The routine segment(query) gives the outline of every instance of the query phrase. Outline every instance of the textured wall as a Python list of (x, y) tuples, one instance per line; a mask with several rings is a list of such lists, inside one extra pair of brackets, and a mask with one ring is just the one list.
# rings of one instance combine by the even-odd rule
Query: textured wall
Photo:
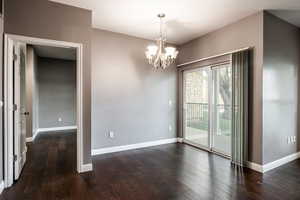
[[(69, 126), (76, 126), (76, 61), (71, 61), (56, 59), (42, 58), (38, 58), (38, 71), (37, 75), (38, 79), (39, 94), (39, 110), (38, 108), (39, 116), (39, 128), (47, 128)], [(62, 121), (57, 120), (61, 118)]]
[[(178, 63), (179, 64), (194, 60), (224, 53), (230, 51), (250, 46), (253, 47), (251, 60), (253, 61), (250, 66), (250, 84), (249, 105), (250, 109), (249, 130), (249, 160), (261, 164), (262, 162), (262, 48), (263, 14), (261, 11), (260, 13), (250, 16), (235, 23), (196, 39), (185, 44), (180, 47), (180, 51)], [(182, 134), (181, 119), (181, 113), (179, 113), (179, 133)]]
[(73, 42), (79, 43), (83, 43), (83, 163), (91, 163), (91, 66), (91, 55), (90, 51), (91, 43), (91, 11), (48, 1), (49, 0), (28, 0), (24, 1), (16, 0), (5, 0), (5, 17), (4, 32), (6, 33), (29, 36), (50, 39)]
[[(137, 38), (111, 32), (93, 29), (92, 38), (92, 138), (92, 149), (144, 142), (177, 137), (176, 134), (176, 69), (174, 65), (164, 71), (156, 71), (148, 64), (144, 54), (146, 48), (152, 41)], [(115, 132), (115, 138), (111, 139), (107, 136), (110, 130)], [(169, 125), (173, 127), (169, 132)], [(169, 101), (173, 102), (170, 107)]]
[(299, 132), (299, 105), (299, 80), (300, 58), (300, 32), (298, 28), (266, 12), (264, 15), (264, 53), (263, 76), (263, 163), (265, 164), (297, 152), (300, 148), (297, 148), (297, 143), (289, 144), (287, 142), (287, 136), (297, 136)]

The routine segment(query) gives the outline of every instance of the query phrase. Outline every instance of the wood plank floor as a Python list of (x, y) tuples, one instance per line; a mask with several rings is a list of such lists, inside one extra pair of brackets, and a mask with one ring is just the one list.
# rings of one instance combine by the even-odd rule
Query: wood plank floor
[(1, 196), (0, 200), (56, 200), (60, 199), (67, 200), (151, 200), (234, 200), (255, 199), (278, 200), (286, 200), (300, 199), (300, 160), (295, 161), (262, 175), (248, 169), (240, 170), (232, 168), (229, 161), (221, 157), (198, 150), (190, 146), (181, 144), (171, 144), (142, 149), (103, 155), (93, 157), (94, 172), (76, 174), (76, 138), (74, 133), (45, 133), (38, 136), (33, 144), (29, 144), (28, 159), (20, 179), (10, 188), (5, 190)]

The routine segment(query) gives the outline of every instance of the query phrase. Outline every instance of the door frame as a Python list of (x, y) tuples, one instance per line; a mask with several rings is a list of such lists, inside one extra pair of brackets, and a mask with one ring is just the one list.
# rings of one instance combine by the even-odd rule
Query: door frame
[[(214, 79), (214, 70), (223, 69), (221, 68), (226, 68), (228, 64), (232, 69), (232, 63), (230, 62), (226, 62), (218, 65), (211, 66), (211, 73), (212, 85), (211, 89), (212, 93), (212, 97), (215, 97), (216, 94), (214, 93), (215, 91), (215, 87), (214, 89), (215, 84)], [(213, 136), (215, 133), (212, 129), (211, 132), (211, 138), (212, 138), (210, 142), (211, 142), (211, 152), (215, 153), (216, 154), (220, 155), (227, 158), (231, 158), (231, 154), (229, 155), (225, 152), (221, 151), (223, 150), (218, 149), (213, 146)], [(212, 114), (210, 119), (211, 123), (211, 127), (213, 128), (213, 124), (214, 118), (213, 114), (215, 114), (214, 111), (211, 111)], [(214, 100), (213, 101), (209, 103), (212, 105)]]
[(208, 101), (209, 99), (208, 108), (209, 111), (208, 116), (209, 120), (208, 129), (208, 139), (209, 143), (207, 147), (203, 145), (195, 143), (195, 142), (188, 140), (185, 139), (186, 131), (186, 110), (185, 106), (186, 102), (185, 92), (186, 94), (185, 85), (185, 74), (191, 72), (199, 71), (204, 70), (208, 70), (209, 74), (208, 81), (212, 82), (213, 77), (212, 73), (213, 69), (216, 69), (224, 67), (224, 65), (228, 65), (232, 66), (231, 59), (228, 61), (226, 61), (214, 64), (203, 66), (195, 66), (191, 68), (182, 69), (181, 71), (182, 75), (181, 86), (182, 86), (181, 90), (182, 92), (181, 96), (182, 102), (181, 106), (182, 110), (181, 122), (182, 126), (182, 141), (187, 144), (206, 151), (216, 154), (229, 159), (231, 158), (231, 156), (219, 151), (215, 151), (217, 150), (212, 147), (212, 135), (213, 133), (211, 129), (212, 127), (212, 110), (211, 112), (212, 106), (212, 99), (213, 86), (210, 84), (208, 84)]
[(14, 180), (13, 175), (13, 156), (13, 128), (14, 124), (13, 119), (13, 69), (12, 65), (13, 59), (12, 50), (14, 41), (17, 41), (33, 45), (39, 45), (55, 47), (72, 48), (76, 49), (76, 92), (77, 94), (76, 99), (77, 103), (76, 108), (77, 142), (77, 172), (79, 173), (87, 171), (84, 166), (83, 159), (83, 94), (82, 90), (83, 86), (83, 78), (82, 74), (83, 70), (83, 45), (79, 43), (61, 41), (46, 39), (37, 38), (24, 36), (11, 34), (5, 34), (4, 39), (4, 83), (4, 185), (6, 188), (11, 186)]
[[(191, 69), (183, 70), (183, 77), (182, 82), (183, 80), (182, 87), (183, 85), (182, 92), (183, 90), (182, 96), (183, 94), (182, 100), (183, 98), (183, 104), (182, 106), (183, 110), (183, 114), (182, 119), (183, 119), (182, 123), (183, 127), (183, 142), (196, 147), (207, 151), (211, 151), (211, 146), (210, 148), (211, 140), (211, 136), (210, 132), (211, 126), (211, 111), (210, 113), (211, 105), (211, 87), (209, 83), (208, 86), (208, 102), (209, 100), (208, 107), (208, 117), (209, 121), (208, 126), (208, 146), (205, 146), (186, 139), (186, 106), (185, 108), (186, 104), (186, 84), (185, 77), (186, 73), (195, 72), (199, 71), (208, 70), (208, 72), (211, 68), (211, 66), (207, 66), (203, 67), (199, 67)], [(208, 82), (210, 82), (211, 78), (211, 73), (208, 73)]]

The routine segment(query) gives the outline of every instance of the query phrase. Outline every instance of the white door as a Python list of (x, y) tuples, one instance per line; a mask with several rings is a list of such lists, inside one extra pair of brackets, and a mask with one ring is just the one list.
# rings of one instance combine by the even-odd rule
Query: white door
[(14, 42), (14, 82), (14, 99), (13, 97), (14, 105), (14, 178), (16, 181), (19, 177), (26, 160), (26, 150), (27, 152), (26, 143), (26, 116), (30, 113), (26, 112), (25, 84), (25, 79), (26, 57), (26, 45), (18, 42)]

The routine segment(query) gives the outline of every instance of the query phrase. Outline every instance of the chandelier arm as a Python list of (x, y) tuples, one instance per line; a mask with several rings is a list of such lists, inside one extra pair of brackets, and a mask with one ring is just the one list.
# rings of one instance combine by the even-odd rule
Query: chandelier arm
[(147, 50), (146, 55), (150, 64), (154, 66), (155, 69), (160, 68), (164, 69), (171, 65), (173, 63), (174, 63), (178, 54), (178, 51), (173, 47), (165, 47), (166, 39), (166, 34), (164, 37), (163, 32), (163, 19), (165, 16), (165, 14), (159, 14), (158, 16), (160, 19), (160, 33), (159, 38), (157, 41), (157, 46), (153, 48), (148, 47), (148, 52)]

